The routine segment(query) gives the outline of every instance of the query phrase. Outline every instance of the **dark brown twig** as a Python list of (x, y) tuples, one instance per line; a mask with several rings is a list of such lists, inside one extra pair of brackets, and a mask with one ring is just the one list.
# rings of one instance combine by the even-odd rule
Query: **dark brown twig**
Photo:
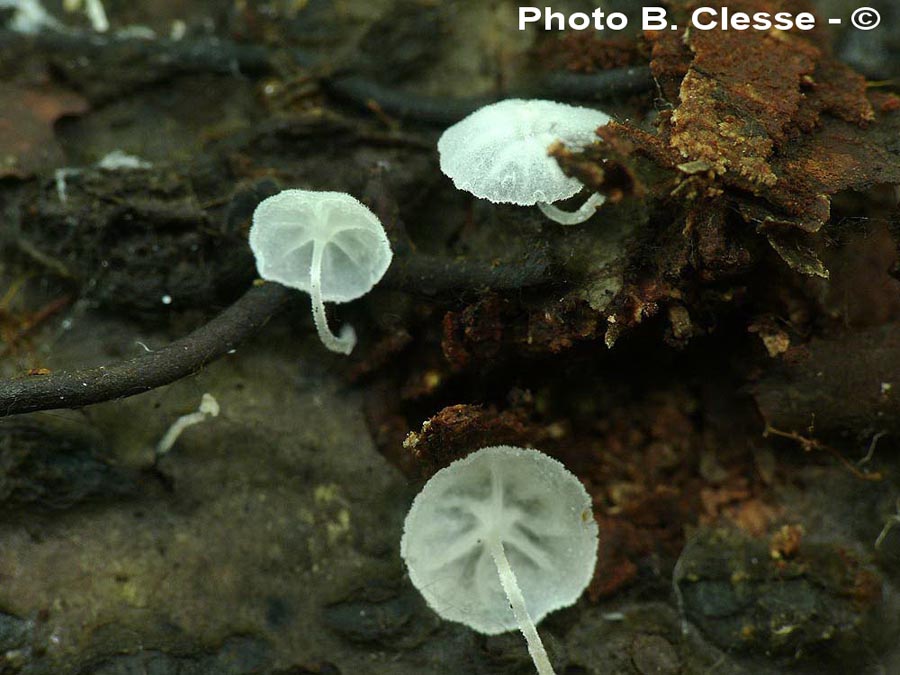
[(548, 258), (537, 253), (520, 261), (491, 263), (484, 261), (417, 254), (396, 257), (382, 283), (383, 287), (392, 288), (419, 295), (429, 296), (466, 291), (477, 292), (485, 289), (500, 290), (509, 290), (529, 288), (546, 284), (552, 280), (551, 267)]
[(0, 381), (0, 417), (42, 410), (79, 407), (142, 393), (173, 382), (196, 372), (233, 349), (254, 333), (285, 305), (296, 292), (280, 285), (267, 283), (250, 289), (236, 302), (211, 321), (188, 335), (158, 350), (112, 365)]
[(176, 72), (209, 72), (258, 76), (276, 72), (276, 56), (283, 53), (296, 65), (313, 71), (330, 95), (367, 110), (376, 109), (387, 116), (440, 126), (450, 125), (485, 105), (504, 98), (558, 98), (584, 100), (610, 100), (651, 90), (653, 83), (649, 67), (635, 66), (606, 70), (590, 74), (551, 72), (537, 77), (535, 84), (527, 89), (474, 97), (445, 97), (420, 94), (382, 84), (371, 78), (343, 69), (338, 69), (311, 52), (291, 47), (277, 48), (264, 45), (240, 43), (215, 37), (195, 38), (176, 41), (164, 39), (145, 40), (71, 31), (46, 31), (28, 36), (0, 30), (0, 44), (39, 44), (52, 51), (71, 52), (115, 58), (127, 62), (138, 60), (144, 64), (144, 71)]
[(586, 75), (566, 72), (550, 73), (540, 78), (535, 86), (527, 90), (507, 92), (503, 95), (467, 97), (440, 97), (417, 94), (386, 86), (366, 77), (354, 75), (334, 76), (324, 82), (326, 89), (337, 97), (367, 109), (377, 108), (383, 114), (428, 124), (448, 125), (458, 121), (483, 106), (504, 98), (556, 98), (586, 100), (609, 100), (650, 90), (653, 81), (648, 67), (626, 67)]
[[(161, 349), (112, 365), (0, 381), (0, 417), (49, 409), (75, 408), (142, 393), (173, 382), (195, 373), (233, 349), (257, 331), (293, 297), (301, 297), (296, 291), (271, 282), (251, 288), (236, 302), (204, 326)], [(486, 288), (507, 289), (533, 286), (549, 281), (549, 262), (537, 258), (517, 264), (492, 264), (411, 254), (397, 257), (384, 281), (384, 286), (413, 293), (431, 295), (446, 292)]]

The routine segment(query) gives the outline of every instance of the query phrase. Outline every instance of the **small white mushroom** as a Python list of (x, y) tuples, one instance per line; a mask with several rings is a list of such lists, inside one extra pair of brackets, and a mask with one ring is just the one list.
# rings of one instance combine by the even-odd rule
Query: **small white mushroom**
[(596, 140), (595, 131), (612, 119), (602, 111), (543, 100), (508, 99), (484, 107), (447, 129), (440, 138), (438, 144), (441, 170), (452, 179), (456, 187), (495, 203), (508, 203), (526, 206), (537, 205), (547, 217), (559, 223), (569, 225), (581, 223), (588, 219), (605, 200), (602, 195), (594, 194), (574, 213), (564, 212), (551, 203), (572, 197), (583, 188), (579, 181), (564, 174), (554, 158), (548, 156), (548, 148), (558, 140), (568, 145), (580, 147)]
[(591, 511), (591, 499), (578, 479), (559, 462), (538, 451), (499, 445), (479, 450), (437, 472), (417, 495), (405, 521), (400, 548), (412, 582), (434, 611), (446, 619), (461, 622), (479, 632), (492, 635), (520, 628), (525, 638), (539, 674), (554, 673), (535, 626), (548, 612), (574, 604), (592, 577), (596, 561), (598, 528)]
[(352, 327), (344, 325), (339, 338), (329, 330), (323, 302), (347, 303), (368, 293), (385, 273), (392, 259), (392, 253), (388, 239), (379, 219), (364, 205), (347, 193), (309, 191), (288, 189), (264, 200), (255, 209), (249, 240), (261, 278), (310, 293), (314, 320), (320, 338), (325, 346), (332, 351), (349, 354), (355, 346), (356, 336)]
[(219, 403), (210, 393), (204, 393), (201, 398), (201, 402), (197, 411), (180, 417), (171, 425), (157, 445), (156, 454), (160, 457), (168, 452), (186, 428), (200, 423), (211, 417), (218, 417), (220, 410)]

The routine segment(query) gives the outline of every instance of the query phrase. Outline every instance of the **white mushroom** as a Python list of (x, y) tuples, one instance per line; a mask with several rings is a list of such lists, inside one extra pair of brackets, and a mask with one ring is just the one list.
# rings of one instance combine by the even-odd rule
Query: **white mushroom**
[(553, 158), (548, 155), (548, 148), (557, 140), (571, 146), (583, 146), (595, 140), (595, 130), (612, 119), (602, 111), (543, 100), (508, 99), (484, 107), (444, 131), (438, 142), (441, 170), (452, 179), (456, 187), (495, 203), (510, 203), (524, 206), (537, 205), (547, 217), (562, 224), (577, 224), (586, 221), (604, 201), (603, 195), (594, 194), (574, 213), (562, 211), (551, 203), (572, 197), (583, 188), (577, 179), (566, 176)]
[(333, 351), (349, 355), (356, 343), (355, 331), (349, 326), (344, 326), (339, 337), (333, 334), (328, 327), (324, 306), (324, 301), (340, 303), (351, 301), (367, 294), (385, 273), (392, 259), (392, 253), (388, 239), (379, 219), (364, 205), (347, 193), (309, 191), (289, 189), (263, 200), (254, 211), (249, 240), (261, 278), (310, 293), (314, 320), (322, 344)]
[(221, 411), (216, 399), (210, 393), (203, 393), (199, 409), (195, 412), (181, 416), (171, 425), (157, 445), (156, 450), (157, 456), (162, 456), (168, 452), (186, 428), (200, 423), (211, 417), (217, 417)]
[(520, 628), (539, 673), (543, 675), (553, 671), (535, 626), (548, 612), (574, 604), (590, 581), (596, 562), (598, 528), (591, 511), (591, 500), (579, 480), (558, 461), (538, 451), (499, 445), (481, 449), (437, 472), (417, 495), (405, 521), (401, 550), (411, 580), (432, 608), (445, 619), (460, 622), (483, 634), (495, 634)]

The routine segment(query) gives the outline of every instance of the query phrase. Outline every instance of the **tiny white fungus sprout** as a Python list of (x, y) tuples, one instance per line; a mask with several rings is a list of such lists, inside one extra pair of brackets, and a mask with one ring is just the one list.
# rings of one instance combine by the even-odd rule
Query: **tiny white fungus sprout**
[(348, 302), (364, 295), (382, 278), (393, 258), (390, 244), (381, 222), (368, 208), (347, 193), (321, 192), (289, 189), (263, 200), (254, 211), (249, 240), (261, 278), (310, 293), (315, 326), (323, 344), (332, 351), (349, 354), (355, 346), (356, 336), (352, 327), (344, 326), (339, 337), (333, 334), (328, 327), (324, 306), (325, 301), (339, 303)]
[(554, 673), (535, 626), (547, 613), (574, 604), (589, 583), (596, 563), (598, 528), (591, 511), (591, 499), (578, 479), (559, 462), (538, 451), (499, 445), (479, 450), (437, 472), (417, 495), (405, 520), (401, 549), (411, 580), (433, 610), (446, 619), (460, 622), (481, 633), (492, 635), (519, 628), (526, 639), (530, 654), (540, 675)]
[[(104, 156), (95, 166), (103, 170), (114, 171), (136, 170), (152, 168), (152, 163), (145, 161), (138, 157), (117, 149)], [(84, 169), (73, 167), (64, 167), (54, 170), (55, 186), (60, 203), (67, 203), (67, 178), (81, 174)]]
[(101, 33), (109, 30), (109, 22), (101, 0), (63, 0), (63, 8), (68, 12), (72, 12), (80, 10), (83, 5), (86, 14), (94, 30)]
[(168, 452), (186, 428), (200, 423), (211, 417), (218, 417), (220, 410), (219, 403), (210, 393), (204, 393), (201, 398), (201, 402), (197, 411), (180, 417), (171, 425), (157, 445), (156, 454), (160, 457)]
[(561, 141), (569, 146), (582, 147), (596, 140), (595, 131), (612, 119), (602, 111), (543, 100), (508, 99), (483, 107), (449, 128), (441, 136), (438, 143), (441, 170), (452, 179), (456, 187), (495, 203), (509, 203), (524, 206), (537, 205), (547, 217), (561, 224), (572, 225), (586, 221), (606, 199), (601, 194), (594, 194), (576, 212), (568, 213), (551, 204), (572, 197), (583, 188), (577, 179), (566, 176), (548, 150), (554, 142)]
[(116, 149), (105, 155), (97, 164), (99, 168), (112, 171), (119, 170), (132, 170), (152, 168), (152, 163), (146, 161), (137, 156), (131, 155), (120, 149)]
[(900, 524), (900, 498), (898, 498), (896, 505), (896, 513), (887, 518), (884, 527), (876, 539), (874, 546), (876, 550), (880, 549), (885, 539), (892, 529)]

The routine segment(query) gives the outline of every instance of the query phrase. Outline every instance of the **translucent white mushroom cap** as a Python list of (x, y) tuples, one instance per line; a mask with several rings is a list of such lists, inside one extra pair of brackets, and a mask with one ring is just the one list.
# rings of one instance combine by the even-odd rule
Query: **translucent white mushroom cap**
[(389, 241), (379, 219), (364, 205), (347, 193), (309, 191), (288, 189), (264, 200), (255, 208), (249, 240), (261, 278), (310, 293), (314, 321), (321, 340), (327, 348), (338, 353), (349, 354), (355, 346), (356, 338), (352, 327), (345, 326), (340, 336), (334, 335), (328, 327), (324, 306), (325, 301), (341, 303), (356, 299), (368, 293), (385, 273), (393, 257)]
[(499, 446), (481, 449), (435, 473), (415, 499), (406, 519), (400, 550), (408, 568), (410, 579), (432, 608), (445, 619), (460, 622), (483, 634), (495, 634), (519, 628), (489, 549), (491, 537), (499, 537), (529, 612), (535, 624), (551, 611), (574, 604), (592, 578), (596, 560), (598, 529), (591, 510), (591, 500), (579, 480), (556, 460), (536, 450)]
[(388, 269), (392, 258), (390, 244), (380, 221), (368, 208), (349, 194), (288, 189), (262, 201), (255, 210), (249, 240), (260, 277), (311, 293), (314, 249), (321, 246), (321, 294), (324, 301), (341, 303), (356, 299), (368, 293)]
[(583, 146), (595, 140), (595, 130), (612, 119), (602, 111), (543, 100), (508, 99), (483, 107), (446, 130), (438, 141), (441, 170), (452, 179), (456, 187), (495, 203), (509, 203), (525, 206), (562, 200), (574, 195), (583, 187), (577, 179), (565, 176), (554, 158), (548, 156), (548, 148), (558, 140), (569, 146)]

